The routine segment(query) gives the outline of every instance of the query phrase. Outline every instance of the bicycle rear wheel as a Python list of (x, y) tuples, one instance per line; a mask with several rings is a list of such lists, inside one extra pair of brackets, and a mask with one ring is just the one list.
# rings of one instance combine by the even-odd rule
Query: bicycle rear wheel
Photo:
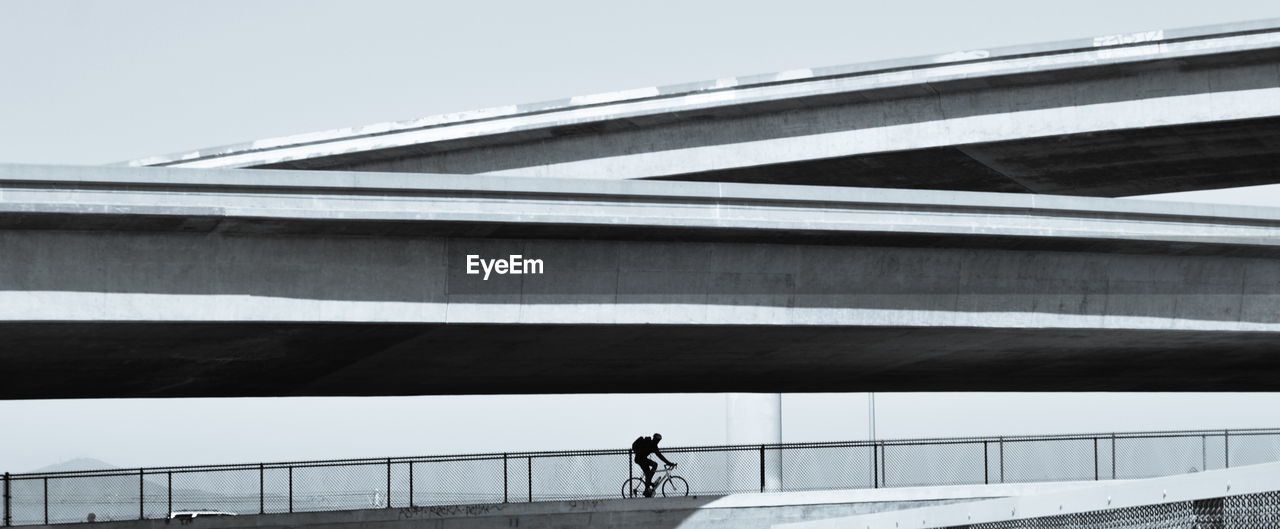
[(646, 488), (645, 481), (641, 478), (631, 478), (623, 483), (621, 491), (622, 496), (624, 499), (631, 498), (643, 497)]
[(683, 478), (678, 476), (671, 476), (661, 485), (661, 490), (664, 497), (678, 497), (687, 496), (689, 492), (688, 482)]

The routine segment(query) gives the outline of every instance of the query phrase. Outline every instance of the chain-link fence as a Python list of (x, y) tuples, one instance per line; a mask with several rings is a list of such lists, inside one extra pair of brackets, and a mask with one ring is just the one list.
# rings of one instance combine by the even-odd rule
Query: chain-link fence
[[(23, 525), (132, 519), (163, 518), (174, 512), (200, 510), (247, 514), (609, 498), (621, 497), (624, 481), (642, 475), (628, 450), (537, 452), (109, 470), (70, 472), (4, 474), (3, 525)], [(1280, 429), (1261, 429), (904, 440), (669, 448), (663, 452), (679, 465), (675, 472), (688, 482), (690, 495), (770, 491), (786, 491), (1145, 478), (1280, 460)]]
[(1070, 514), (959, 526), (947, 529), (1214, 529), (1274, 529), (1280, 526), (1280, 492), (1260, 493), (1192, 501), (1175, 502)]

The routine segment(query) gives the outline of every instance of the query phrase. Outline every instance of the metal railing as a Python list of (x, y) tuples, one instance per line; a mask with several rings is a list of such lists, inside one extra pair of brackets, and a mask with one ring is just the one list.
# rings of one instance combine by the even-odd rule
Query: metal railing
[[(211, 510), (249, 514), (609, 498), (620, 497), (623, 481), (640, 474), (629, 450), (586, 450), (580, 451), (503, 453), (56, 472), (3, 475), (3, 522), (5, 526), (77, 522), (114, 520), (164, 518), (174, 511)], [(691, 495), (757, 492), (1145, 478), (1280, 460), (1280, 429), (1252, 429), (993, 437), (680, 447), (663, 450), (679, 467), (676, 472), (688, 481)]]

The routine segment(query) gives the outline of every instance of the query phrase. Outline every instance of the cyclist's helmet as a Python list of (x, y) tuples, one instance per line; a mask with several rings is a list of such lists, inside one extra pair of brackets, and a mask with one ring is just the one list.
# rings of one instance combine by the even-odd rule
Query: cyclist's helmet
[(655, 442), (659, 441), (662, 439), (662, 435), (659, 433), (654, 433), (652, 437)]

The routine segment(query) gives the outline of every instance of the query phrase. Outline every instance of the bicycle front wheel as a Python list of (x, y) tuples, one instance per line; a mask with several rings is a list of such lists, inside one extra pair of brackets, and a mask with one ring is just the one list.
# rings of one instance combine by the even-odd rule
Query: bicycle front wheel
[(684, 478), (677, 476), (671, 476), (661, 485), (661, 490), (664, 497), (678, 497), (687, 496), (689, 492), (689, 488), (687, 482)]
[(646, 488), (645, 481), (641, 478), (631, 478), (623, 483), (621, 492), (623, 499), (643, 497)]

